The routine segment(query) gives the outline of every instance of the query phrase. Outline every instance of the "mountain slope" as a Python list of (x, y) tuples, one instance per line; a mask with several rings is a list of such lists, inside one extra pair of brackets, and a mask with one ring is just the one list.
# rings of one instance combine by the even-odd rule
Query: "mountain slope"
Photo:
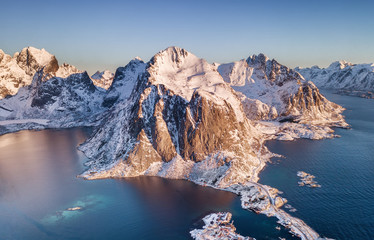
[(374, 98), (374, 64), (353, 64), (345, 61), (333, 62), (329, 67), (325, 68), (319, 68), (318, 66), (314, 66), (310, 68), (296, 68), (295, 70), (299, 72), (307, 79), (314, 82), (318, 87), (326, 89), (334, 90), (344, 94), (353, 95), (363, 97)]
[[(272, 156), (263, 143), (277, 133), (265, 134), (258, 121), (247, 118), (252, 115), (243, 108), (242, 102), (243, 92), (236, 92), (229, 84), (234, 85), (230, 78), (222, 77), (215, 66), (208, 63), (183, 49), (171, 47), (158, 53), (146, 64), (139, 62), (133, 62), (123, 69), (121, 79), (134, 84), (130, 96), (120, 99), (120, 93), (115, 91), (111, 107), (106, 114), (106, 120), (101, 123), (94, 135), (79, 147), (91, 160), (87, 163), (88, 169), (80, 176), (89, 179), (120, 177), (134, 177), (144, 175), (178, 179), (185, 179), (199, 184), (233, 192), (241, 196), (242, 207), (271, 216), (276, 216), (281, 224), (289, 228), (303, 239), (318, 239), (319, 235), (299, 219), (293, 217), (279, 208), (287, 201), (277, 195), (278, 190), (257, 183), (258, 174)], [(299, 94), (300, 84), (290, 76), (301, 77), (291, 70), (288, 75), (268, 77), (281, 74), (277, 71), (257, 70), (253, 67), (244, 65), (247, 72), (256, 71), (257, 75), (269, 73), (261, 79), (256, 77), (262, 89), (279, 95), (267, 103), (283, 116), (299, 116), (299, 122), (291, 126), (278, 123), (287, 128), (298, 126), (297, 130), (309, 128), (310, 132), (314, 132), (313, 125), (306, 125), (301, 122), (311, 116), (308, 111), (316, 111), (313, 106), (302, 111), (289, 102), (297, 96), (300, 103), (304, 101), (304, 90)], [(293, 87), (293, 92), (276, 91), (282, 86)], [(310, 96), (316, 104), (317, 89), (312, 89), (315, 93)], [(252, 97), (262, 99), (263, 94), (257, 92)], [(275, 131), (282, 131), (281, 126)], [(312, 100), (308, 99), (308, 107)], [(278, 104), (277, 99), (283, 101)]]
[(258, 56), (254, 55), (245, 60), (227, 64), (223, 64), (216, 66), (222, 76), (237, 92), (241, 93), (241, 99), (247, 114), (250, 119), (263, 120), (276, 120), (303, 123), (321, 124), (333, 126), (335, 125), (339, 126), (344, 125), (344, 120), (340, 114), (343, 110), (343, 108), (329, 101), (321, 94), (316, 86), (311, 82), (305, 81), (303, 77), (298, 73), (280, 64), (275, 59), (271, 60), (262, 54)]
[(105, 94), (98, 90), (93, 84), (86, 72), (82, 73), (73, 74), (66, 78), (51, 77), (41, 69), (35, 74), (31, 84), (20, 89), (16, 95), (0, 100), (0, 134), (23, 129), (36, 128), (56, 128), (94, 125), (96, 120), (99, 116), (106, 108), (101, 106)]
[(139, 58), (135, 58), (128, 63), (125, 67), (119, 67), (116, 71), (111, 85), (108, 90), (107, 94), (105, 97), (103, 104), (105, 106), (112, 106), (114, 103), (123, 101), (129, 97), (136, 83), (141, 76), (145, 72), (146, 64)]
[[(85, 176), (89, 178), (96, 178), (116, 176), (159, 175), (166, 177), (179, 178), (190, 175), (199, 170), (198, 163), (204, 162), (206, 170), (217, 175), (215, 179), (207, 179), (221, 186), (228, 184), (227, 181), (240, 182), (250, 175), (255, 168), (262, 164), (257, 158), (257, 153), (261, 151), (268, 152), (262, 146), (259, 133), (244, 116), (239, 99), (237, 99), (235, 93), (223, 80), (211, 65), (182, 49), (176, 48), (168, 48), (153, 57), (147, 66), (146, 72), (141, 75), (128, 101), (117, 104), (108, 119), (110, 119), (81, 149), (91, 158), (101, 160), (91, 165), (91, 169)], [(228, 168), (242, 168), (245, 166), (246, 175), (232, 176)], [(166, 171), (170, 168), (179, 168), (180, 172), (176, 171)], [(214, 171), (221, 169), (218, 173)]]
[(71, 74), (81, 72), (73, 66), (66, 64), (59, 66), (56, 58), (44, 49), (39, 50), (33, 47), (29, 47), (22, 49), (20, 53), (15, 53), (13, 57), (4, 53), (1, 49), (0, 52), (0, 99), (1, 99), (8, 95), (13, 95), (17, 93), (18, 89), (31, 84), (34, 74), (38, 71), (43, 68), (45, 75), (49, 77), (57, 76), (65, 78)]

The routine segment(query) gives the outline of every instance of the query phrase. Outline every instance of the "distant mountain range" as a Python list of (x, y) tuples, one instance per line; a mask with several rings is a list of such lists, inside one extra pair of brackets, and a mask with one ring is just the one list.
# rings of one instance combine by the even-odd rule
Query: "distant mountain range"
[[(43, 69), (44, 80), (54, 77), (65, 78), (76, 73), (82, 73), (83, 71), (79, 70), (75, 67), (69, 64), (65, 63), (59, 66), (58, 61), (55, 56), (51, 54), (44, 49), (37, 49), (33, 47), (26, 47), (19, 52), (15, 53), (13, 57), (4, 53), (0, 48), (0, 99), (1, 99), (9, 95), (15, 95), (21, 87), (30, 85), (33, 77), (35, 73)], [(97, 72), (90, 77), (95, 85), (104, 89), (109, 88), (113, 80), (113, 74), (106, 70), (102, 72)]]
[(369, 98), (374, 98), (374, 64), (354, 64), (344, 61), (333, 62), (328, 68), (319, 68), (318, 66), (314, 66), (310, 68), (296, 68), (295, 70), (302, 74), (304, 77), (306, 79), (314, 82), (318, 87), (326, 89), (333, 90), (338, 93)]

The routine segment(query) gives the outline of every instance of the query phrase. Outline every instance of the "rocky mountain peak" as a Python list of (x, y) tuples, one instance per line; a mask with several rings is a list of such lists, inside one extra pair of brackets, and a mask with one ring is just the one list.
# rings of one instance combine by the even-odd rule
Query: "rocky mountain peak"
[(49, 73), (56, 73), (59, 67), (57, 59), (43, 48), (42, 50), (32, 47), (26, 47), (19, 53), (16, 60), (17, 60), (17, 64), (29, 75), (34, 75), (36, 71), (40, 69), (40, 68), (44, 68), (44, 72)]
[(94, 74), (91, 77), (92, 80), (95, 86), (102, 88), (107, 90), (112, 84), (114, 78), (114, 74), (108, 70), (101, 71), (103, 72), (98, 71)]
[(355, 65), (351, 63), (344, 60), (339, 60), (341, 61), (336, 61), (330, 64), (328, 68), (334, 70), (340, 70), (346, 68), (348, 66), (353, 66)]
[(250, 56), (247, 60), (247, 63), (250, 65), (256, 65), (265, 66), (267, 61), (270, 59), (262, 53), (258, 54), (260, 55), (254, 55)]
[(177, 65), (182, 64), (182, 63), (188, 56), (193, 55), (184, 49), (177, 47), (173, 46), (165, 49), (156, 54), (151, 60), (150, 62), (153, 64), (161, 63), (168, 64)]

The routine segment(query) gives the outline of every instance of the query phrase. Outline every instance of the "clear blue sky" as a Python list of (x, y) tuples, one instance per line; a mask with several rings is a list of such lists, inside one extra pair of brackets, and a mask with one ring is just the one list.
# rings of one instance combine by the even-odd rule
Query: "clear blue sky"
[(117, 67), (126, 65), (132, 58), (139, 56), (147, 61), (157, 52), (169, 46), (179, 46), (211, 62), (228, 62), (245, 58), (253, 54), (263, 53), (290, 67), (319, 65), (324, 67), (333, 61), (342, 59), (356, 63), (374, 62), (374, 1), (297, 0), (293, 1), (269, 0), (264, 1), (236, 0), (207, 0), (163, 1), (159, 0), (147, 1), (138, 0), (126, 1), (69, 1), (49, 1), (31, 0), (27, 1), (5, 0), (1, 2), (0, 27), (0, 48), (10, 55), (24, 47), (31, 46), (45, 49), (56, 56), (60, 63), (67, 62), (90, 72), (107, 69), (113, 70)]

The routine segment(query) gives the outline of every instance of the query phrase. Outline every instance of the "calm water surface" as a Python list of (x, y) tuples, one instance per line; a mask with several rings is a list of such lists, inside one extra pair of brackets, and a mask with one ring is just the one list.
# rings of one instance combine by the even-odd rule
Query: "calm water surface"
[[(190, 239), (189, 231), (201, 225), (200, 219), (208, 213), (219, 211), (231, 211), (239, 232), (262, 239), (277, 239), (279, 235), (289, 237), (288, 232), (275, 230), (276, 219), (252, 213), (241, 209), (239, 199), (234, 194), (199, 186), (186, 181), (167, 180), (153, 177), (144, 177), (125, 180), (115, 179), (88, 181), (75, 177), (83, 171), (84, 156), (76, 150), (76, 146), (85, 140), (86, 135), (85, 130), (81, 129), (64, 130), (24, 131), (0, 136), (0, 239), (34, 240), (51, 239), (122, 239)], [(81, 210), (71, 211), (67, 209), (81, 206)]]
[[(281, 154), (286, 158), (278, 159), (273, 159), (274, 164), (269, 165), (260, 175), (260, 182), (277, 188), (283, 191), (290, 204), (299, 211), (292, 214), (302, 219), (319, 233), (325, 236), (337, 239), (374, 239), (374, 100), (355, 97), (343, 96), (325, 93), (328, 99), (341, 105), (348, 109), (344, 112), (347, 122), (352, 126), (351, 130), (336, 129), (341, 138), (316, 141), (308, 140), (300, 140), (288, 142), (273, 141), (268, 143), (269, 150)], [(316, 175), (316, 180), (322, 187), (313, 189), (305, 187), (298, 187), (299, 178), (295, 174), (300, 170)]]

